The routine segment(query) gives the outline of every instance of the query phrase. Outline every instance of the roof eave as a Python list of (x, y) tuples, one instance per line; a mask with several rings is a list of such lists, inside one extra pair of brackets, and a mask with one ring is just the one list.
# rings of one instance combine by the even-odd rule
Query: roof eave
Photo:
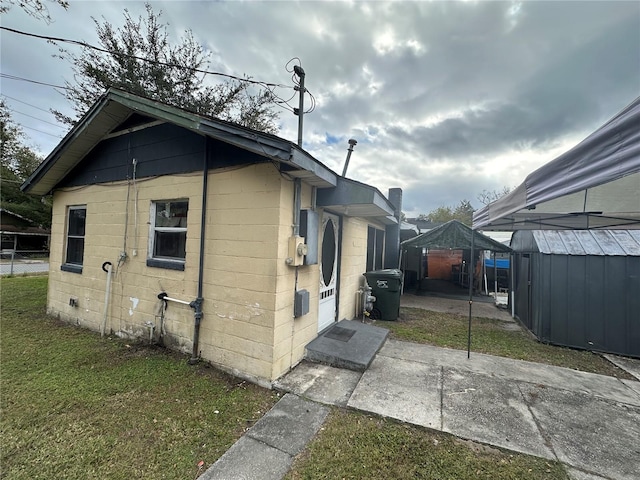
[[(21, 187), (23, 191), (38, 195), (45, 195), (51, 192), (60, 181), (114, 128), (132, 113), (137, 112), (172, 123), (195, 132), (285, 164), (294, 168), (287, 172), (290, 176), (301, 178), (308, 183), (319, 188), (334, 187), (337, 182), (337, 175), (306, 152), (288, 141), (273, 135), (260, 132), (219, 120), (209, 119), (188, 111), (115, 89), (110, 89), (100, 98), (54, 149)], [(111, 104), (119, 106), (110, 108), (116, 111), (108, 111)], [(74, 151), (70, 151), (74, 146), (79, 147)]]

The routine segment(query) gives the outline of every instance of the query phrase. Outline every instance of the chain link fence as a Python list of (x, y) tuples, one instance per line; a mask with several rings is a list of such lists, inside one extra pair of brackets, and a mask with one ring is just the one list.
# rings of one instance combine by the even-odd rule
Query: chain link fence
[(9, 275), (21, 275), (49, 273), (49, 251), (43, 250), (23, 250), (3, 249), (0, 253), (0, 275), (4, 276)]

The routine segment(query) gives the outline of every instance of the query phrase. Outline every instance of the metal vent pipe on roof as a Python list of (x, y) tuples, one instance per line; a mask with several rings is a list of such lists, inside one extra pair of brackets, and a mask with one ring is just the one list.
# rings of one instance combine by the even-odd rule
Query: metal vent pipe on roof
[(357, 142), (354, 138), (348, 140), (349, 146), (347, 155), (344, 167), (342, 174), (343, 178), (344, 176), (345, 178), (348, 167), (351, 155), (353, 151), (353, 147), (357, 144)]

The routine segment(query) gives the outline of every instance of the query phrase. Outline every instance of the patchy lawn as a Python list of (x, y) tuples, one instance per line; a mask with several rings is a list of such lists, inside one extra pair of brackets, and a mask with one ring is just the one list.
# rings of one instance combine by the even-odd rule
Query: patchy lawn
[(58, 322), (44, 315), (48, 277), (2, 278), (0, 347), (1, 377), (0, 430), (2, 477), (16, 479), (46, 478), (173, 479), (193, 478), (216, 460), (256, 421), (278, 400), (275, 393), (241, 381), (204, 365), (193, 367), (186, 364), (186, 357), (148, 346), (130, 344), (115, 338), (102, 339), (94, 333)]
[[(472, 322), (472, 336), (471, 351), (559, 366), (626, 379), (634, 379), (630, 374), (612, 364), (597, 354), (586, 351), (555, 346), (539, 343), (534, 337), (524, 330), (512, 331), (504, 328), (510, 323), (498, 320), (473, 317)], [(376, 325), (389, 329), (392, 338), (456, 349), (467, 350), (468, 317), (455, 314), (430, 311), (422, 309), (402, 307), (399, 321), (376, 321)]]
[(309, 479), (356, 479), (381, 480), (396, 479), (485, 480), (564, 480), (568, 478), (562, 465), (556, 462), (487, 446), (459, 439), (454, 436), (356, 412), (334, 409), (319, 433), (302, 454), (295, 459), (292, 469), (285, 478), (289, 480)]

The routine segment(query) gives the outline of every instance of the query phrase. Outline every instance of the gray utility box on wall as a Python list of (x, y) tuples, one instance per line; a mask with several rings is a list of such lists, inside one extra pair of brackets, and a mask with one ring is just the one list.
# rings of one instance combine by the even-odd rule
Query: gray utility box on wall
[(300, 317), (307, 314), (309, 311), (309, 293), (306, 289), (295, 291), (294, 310), (294, 317)]

